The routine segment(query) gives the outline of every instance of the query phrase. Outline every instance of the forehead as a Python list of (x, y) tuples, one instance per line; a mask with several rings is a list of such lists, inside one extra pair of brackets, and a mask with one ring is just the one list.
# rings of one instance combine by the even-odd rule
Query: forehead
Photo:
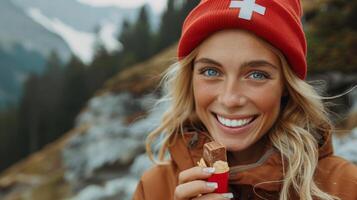
[(276, 65), (280, 65), (279, 59), (272, 49), (267, 43), (250, 32), (236, 29), (232, 30), (226, 30), (220, 31), (212, 35), (204, 41), (201, 44), (198, 48), (197, 56), (196, 58), (204, 57), (208, 57), (213, 59), (217, 59), (222, 62), (226, 61), (229, 62), (244, 62), (257, 59), (264, 60), (271, 62)]

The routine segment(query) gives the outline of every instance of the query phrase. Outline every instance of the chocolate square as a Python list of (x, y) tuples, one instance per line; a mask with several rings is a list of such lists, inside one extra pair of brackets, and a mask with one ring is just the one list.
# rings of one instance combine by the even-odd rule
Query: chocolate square
[(214, 163), (215, 162), (220, 160), (225, 162), (227, 161), (226, 150), (224, 146), (219, 143), (215, 141), (214, 141), (212, 142), (211, 142), (204, 144), (203, 151), (203, 158), (207, 165), (207, 166), (212, 167)]

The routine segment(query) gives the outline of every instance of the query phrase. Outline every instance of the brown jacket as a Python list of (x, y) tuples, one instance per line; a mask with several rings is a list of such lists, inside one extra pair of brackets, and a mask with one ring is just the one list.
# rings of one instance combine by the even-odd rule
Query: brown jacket
[[(143, 175), (138, 185), (133, 200), (173, 200), (173, 195), (177, 182), (178, 173), (194, 166), (201, 157), (203, 144), (209, 141), (203, 134), (198, 134), (194, 132), (187, 132), (185, 136), (177, 139), (176, 143), (169, 148), (171, 159), (170, 163), (165, 165), (155, 166)], [(258, 184), (264, 182), (281, 180), (283, 176), (281, 158), (276, 150), (270, 149), (265, 154), (257, 163), (243, 166), (239, 166), (231, 168), (230, 173), (230, 179), (231, 187), (236, 199), (245, 200), (263, 199), (258, 196), (271, 200), (279, 199), (279, 192), (281, 188), (281, 182)], [(351, 163), (339, 157), (333, 155), (333, 150), (330, 135), (327, 135), (319, 150), (319, 160), (318, 167), (315, 174), (315, 180), (320, 189), (328, 193), (339, 197), (343, 200), (357, 200), (357, 167)], [(295, 196), (290, 199), (300, 199)], [(254, 192), (252, 186), (255, 185)]]

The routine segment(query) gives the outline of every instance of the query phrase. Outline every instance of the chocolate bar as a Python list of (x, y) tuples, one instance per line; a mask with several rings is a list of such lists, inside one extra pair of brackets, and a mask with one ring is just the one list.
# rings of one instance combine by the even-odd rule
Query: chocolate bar
[(206, 143), (203, 148), (203, 158), (208, 167), (213, 167), (213, 164), (217, 161), (222, 161), (226, 162), (227, 161), (226, 150), (224, 146), (219, 143), (215, 141), (207, 143)]

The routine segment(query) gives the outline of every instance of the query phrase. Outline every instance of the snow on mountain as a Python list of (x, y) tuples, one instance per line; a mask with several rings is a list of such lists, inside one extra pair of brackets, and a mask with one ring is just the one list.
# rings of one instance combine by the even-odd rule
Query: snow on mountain
[(166, 6), (166, 3), (159, 4), (164, 0), (147, 1), (137, 0), (122, 0), (109, 4), (107, 0), (100, 0), (101, 4), (95, 1), (75, 0), (0, 0), (0, 23), (1, 27), (0, 32), (0, 83), (0, 107), (8, 104), (3, 102), (13, 103), (20, 95), (23, 82), (29, 73), (41, 73), (45, 66), (45, 61), (50, 52), (56, 51), (63, 62), (68, 61), (72, 53), (86, 63), (90, 63), (93, 58), (94, 52), (94, 46), (98, 40), (108, 52), (122, 49), (122, 45), (117, 40), (118, 36), (121, 31), (121, 26), (124, 20), (131, 22), (135, 21), (139, 11), (139, 7), (146, 3), (150, 6), (147, 6), (151, 22), (154, 31), (158, 27), (160, 18), (160, 10)]
[(92, 60), (95, 53), (94, 47), (97, 39), (102, 43), (108, 52), (112, 52), (123, 48), (116, 38), (117, 34), (117, 27), (115, 24), (108, 22), (102, 25), (97, 38), (95, 33), (79, 31), (72, 27), (64, 23), (60, 20), (56, 18), (52, 19), (45, 16), (39, 9), (35, 8), (29, 8), (27, 12), (32, 19), (43, 26), (48, 30), (59, 35), (65, 41), (72, 51), (74, 55), (81, 59), (84, 63), (89, 64)]
[(40, 53), (45, 57), (53, 50), (57, 51), (62, 59), (68, 59), (70, 55), (70, 50), (59, 36), (48, 31), (40, 25), (29, 18), (24, 11), (24, 10), (14, 5), (12, 1), (8, 0), (0, 0), (0, 23), (1, 27), (0, 32), (0, 44), (1, 48), (10, 52), (13, 50), (16, 45), (20, 45), (29, 51), (35, 51)]
[(64, 23), (60, 20), (56, 18), (51, 19), (42, 14), (40, 10), (36, 8), (29, 8), (27, 11), (30, 17), (35, 21), (40, 24), (48, 30), (52, 32), (56, 33), (64, 39), (74, 54), (84, 62), (84, 63), (89, 64), (92, 60), (94, 53), (95, 36), (93, 33), (89, 33), (78, 31)]
[(50, 0), (52, 1), (44, 0), (12, 0), (13, 3), (24, 10), (28, 10), (30, 8), (36, 8), (41, 10), (42, 14), (51, 19), (57, 18), (69, 26), (74, 28), (79, 31), (86, 32), (95, 32), (102, 23), (109, 21), (114, 24), (120, 27), (124, 19), (131, 21), (135, 20), (137, 15), (137, 9), (121, 9), (117, 7), (95, 7), (77, 2), (76, 0)]
[(154, 1), (138, 0), (134, 1), (130, 0), (121, 1), (99, 0), (101, 1), (89, 0), (55, 0), (51, 1), (45, 0), (10, 0), (17, 6), (25, 10), (29, 17), (44, 27), (51, 32), (57, 35), (64, 40), (74, 54), (86, 63), (91, 63), (94, 53), (94, 46), (97, 40), (102, 43), (109, 53), (122, 48), (121, 44), (117, 40), (118, 36), (121, 31), (121, 26), (124, 20), (132, 22), (136, 20), (139, 8), (147, 3), (148, 12), (154, 29), (158, 27), (159, 21), (159, 17), (166, 5), (166, 0), (158, 0)]
[(117, 27), (116, 25), (110, 22), (106, 22), (102, 24), (101, 29), (99, 33), (99, 39), (104, 45), (104, 46), (108, 52), (112, 52), (116, 50), (120, 50), (124, 47), (122, 45), (117, 39), (118, 32)]

